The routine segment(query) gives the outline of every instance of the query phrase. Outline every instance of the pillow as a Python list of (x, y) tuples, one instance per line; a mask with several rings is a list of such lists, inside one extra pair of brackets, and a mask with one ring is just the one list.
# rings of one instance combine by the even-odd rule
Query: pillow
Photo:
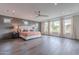
[(23, 32), (27, 32), (29, 31), (24, 29)]
[(34, 30), (29, 30), (32, 31)]

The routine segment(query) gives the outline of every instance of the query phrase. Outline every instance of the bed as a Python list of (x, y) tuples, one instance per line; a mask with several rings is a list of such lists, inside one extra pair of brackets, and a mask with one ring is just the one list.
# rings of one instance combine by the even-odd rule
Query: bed
[(20, 37), (26, 40), (33, 39), (34, 38), (41, 37), (41, 33), (39, 32), (33, 32), (29, 31), (31, 32), (23, 31), (25, 32), (20, 32)]

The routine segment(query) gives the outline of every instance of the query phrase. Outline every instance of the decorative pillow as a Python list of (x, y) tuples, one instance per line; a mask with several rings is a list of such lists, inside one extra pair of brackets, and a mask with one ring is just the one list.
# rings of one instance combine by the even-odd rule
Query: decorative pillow
[(27, 32), (29, 31), (24, 29), (23, 32)]
[(34, 30), (29, 30), (32, 31)]

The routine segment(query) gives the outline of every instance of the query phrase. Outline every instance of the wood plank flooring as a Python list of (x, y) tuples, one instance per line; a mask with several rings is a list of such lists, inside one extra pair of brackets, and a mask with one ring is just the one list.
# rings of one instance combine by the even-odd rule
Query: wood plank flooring
[(8, 40), (9, 39), (3, 40), (1, 40), (0, 43), (0, 55), (79, 55), (79, 41), (78, 40), (74, 40), (63, 38), (48, 36), (42, 36), (41, 38), (31, 39), (33, 40), (24, 41), (24, 40), (19, 38), (17, 39), (10, 39)]

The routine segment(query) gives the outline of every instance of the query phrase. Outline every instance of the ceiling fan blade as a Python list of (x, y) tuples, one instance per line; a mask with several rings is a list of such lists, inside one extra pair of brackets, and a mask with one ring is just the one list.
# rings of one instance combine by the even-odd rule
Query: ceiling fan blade
[(48, 15), (44, 15), (40, 14), (40, 11), (36, 11), (35, 13), (37, 14), (36, 18), (41, 17), (48, 17)]
[(34, 11), (34, 12), (37, 16), (39, 13), (38, 11)]

